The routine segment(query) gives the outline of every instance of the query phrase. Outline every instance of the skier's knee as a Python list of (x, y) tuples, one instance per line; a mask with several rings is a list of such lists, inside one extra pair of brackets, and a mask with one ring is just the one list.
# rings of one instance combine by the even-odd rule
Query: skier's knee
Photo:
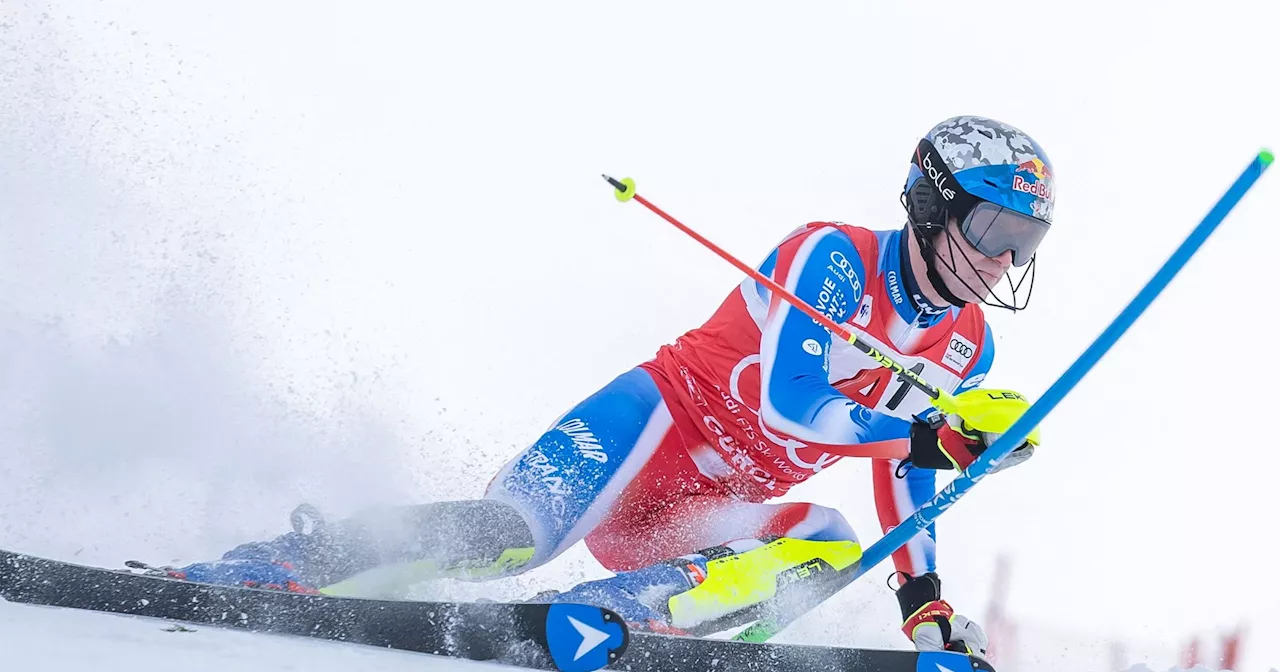
[(786, 535), (795, 538), (801, 538), (819, 541), (845, 541), (858, 542), (857, 535), (842, 513), (836, 509), (824, 506), (812, 505), (809, 519), (812, 523), (813, 527), (802, 536), (797, 534)]
[(772, 523), (765, 528), (764, 533), (780, 537), (821, 541), (857, 541), (857, 535), (842, 513), (833, 508), (812, 504), (789, 504), (785, 507), (804, 507), (803, 518), (798, 522), (790, 522), (795, 518), (785, 515), (777, 515)]

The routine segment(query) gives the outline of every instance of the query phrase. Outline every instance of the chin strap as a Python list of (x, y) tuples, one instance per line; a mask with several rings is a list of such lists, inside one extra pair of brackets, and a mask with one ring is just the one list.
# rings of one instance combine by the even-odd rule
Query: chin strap
[(920, 247), (925, 264), (927, 280), (936, 292), (946, 301), (954, 306), (963, 308), (968, 302), (961, 299), (949, 290), (936, 268), (937, 257), (936, 250), (931, 242), (927, 240), (917, 225), (908, 224), (908, 228), (912, 231)]

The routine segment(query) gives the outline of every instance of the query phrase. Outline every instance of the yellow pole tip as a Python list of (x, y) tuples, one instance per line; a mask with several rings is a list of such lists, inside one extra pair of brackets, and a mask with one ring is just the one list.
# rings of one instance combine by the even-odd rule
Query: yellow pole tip
[(620, 190), (615, 188), (614, 196), (620, 202), (625, 202), (630, 200), (636, 195), (636, 185), (632, 178), (627, 177), (619, 181), (625, 188)]

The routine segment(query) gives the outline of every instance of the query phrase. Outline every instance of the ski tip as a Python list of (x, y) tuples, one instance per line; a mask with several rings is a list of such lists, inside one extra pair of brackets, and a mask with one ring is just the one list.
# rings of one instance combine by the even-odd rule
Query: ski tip
[(1264, 168), (1270, 165), (1274, 160), (1274, 154), (1271, 150), (1264, 148), (1258, 153), (1258, 159)]
[(974, 672), (996, 672), (993, 666), (984, 659), (973, 657), (971, 661)]
[(557, 669), (563, 672), (589, 672), (603, 668), (619, 658), (626, 649), (628, 642), (627, 626), (617, 614), (607, 609), (579, 604), (558, 603), (549, 605), (546, 620), (546, 637), (549, 651)]

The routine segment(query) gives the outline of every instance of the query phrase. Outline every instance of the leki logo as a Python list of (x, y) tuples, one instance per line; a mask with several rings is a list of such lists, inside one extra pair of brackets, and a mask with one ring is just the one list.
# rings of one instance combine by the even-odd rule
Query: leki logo
[(957, 192), (946, 187), (946, 176), (932, 164), (931, 153), (927, 153), (923, 155), (922, 166), (929, 177), (947, 200), (953, 200)]

